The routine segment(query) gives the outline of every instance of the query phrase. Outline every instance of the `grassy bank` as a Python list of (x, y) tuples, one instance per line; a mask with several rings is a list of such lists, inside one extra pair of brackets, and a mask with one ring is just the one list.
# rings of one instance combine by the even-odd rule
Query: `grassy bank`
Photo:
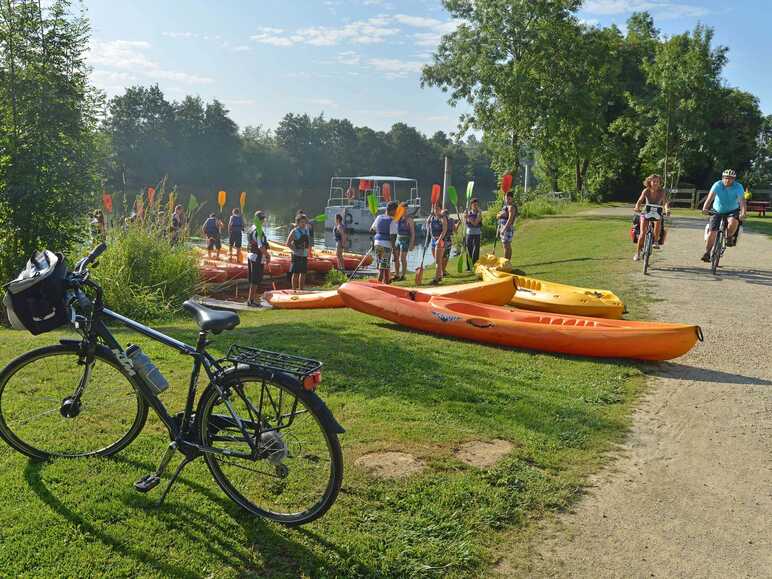
[[(465, 576), (482, 573), (496, 561), (501, 536), (547, 511), (563, 510), (578, 496), (587, 476), (603, 461), (603, 453), (624, 435), (633, 401), (642, 384), (642, 374), (634, 363), (599, 361), (495, 348), (417, 333), (347, 310), (331, 311), (270, 311), (244, 315), (239, 329), (215, 338), (211, 349), (222, 353), (234, 342), (293, 352), (325, 361), (324, 379), (320, 393), (348, 432), (342, 437), (346, 467), (344, 485), (339, 500), (326, 517), (300, 530), (290, 530), (246, 516), (219, 491), (200, 461), (189, 467), (161, 510), (152, 507), (160, 488), (148, 496), (135, 494), (131, 483), (156, 467), (167, 441), (155, 417), (135, 443), (115, 459), (32, 463), (3, 445), (0, 452), (0, 568), (9, 575), (212, 576)], [(614, 289), (626, 300), (635, 316), (643, 312), (644, 298), (623, 282), (630, 265), (625, 219), (556, 217), (525, 222), (516, 235), (514, 263), (520, 270), (547, 279)], [(385, 450), (411, 453), (426, 466), (419, 474), (391, 481), (370, 478), (354, 461), (365, 454)], [(163, 398), (174, 409), (184, 402), (187, 359), (127, 333), (119, 333), (121, 342), (136, 341), (157, 362), (173, 385)], [(481, 469), (463, 464), (453, 452), (466, 441), (511, 441), (514, 450), (493, 468)], [(2, 329), (0, 364), (33, 346), (51, 343), (58, 335), (30, 336)], [(193, 340), (196, 328), (188, 320), (160, 327), (179, 339)], [(446, 283), (469, 279), (462, 275)]]

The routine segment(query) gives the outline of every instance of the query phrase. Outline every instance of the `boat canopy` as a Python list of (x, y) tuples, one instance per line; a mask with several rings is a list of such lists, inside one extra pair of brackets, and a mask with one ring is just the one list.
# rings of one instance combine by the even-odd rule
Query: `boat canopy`
[(407, 182), (412, 182), (416, 180), (414, 179), (394, 176), (358, 176), (356, 177), (341, 177), (338, 179), (352, 179), (374, 181), (384, 181)]

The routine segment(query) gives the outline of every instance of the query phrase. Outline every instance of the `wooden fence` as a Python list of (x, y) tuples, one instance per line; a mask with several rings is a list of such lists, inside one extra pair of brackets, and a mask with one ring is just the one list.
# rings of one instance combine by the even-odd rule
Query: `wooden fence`
[[(672, 206), (677, 206), (688, 207), (694, 209), (700, 208), (709, 194), (709, 190), (687, 189), (670, 189), (669, 192)], [(752, 200), (762, 201), (764, 200), (768, 201), (772, 200), (772, 189), (757, 189), (751, 190)]]

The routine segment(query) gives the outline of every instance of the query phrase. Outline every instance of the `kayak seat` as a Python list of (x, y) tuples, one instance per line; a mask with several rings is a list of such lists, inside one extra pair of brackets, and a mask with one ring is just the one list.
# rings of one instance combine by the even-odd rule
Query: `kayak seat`
[(208, 331), (218, 334), (224, 330), (230, 330), (236, 327), (240, 322), (240, 318), (235, 312), (224, 310), (216, 310), (205, 306), (187, 299), (183, 304), (183, 309), (193, 316), (201, 330)]

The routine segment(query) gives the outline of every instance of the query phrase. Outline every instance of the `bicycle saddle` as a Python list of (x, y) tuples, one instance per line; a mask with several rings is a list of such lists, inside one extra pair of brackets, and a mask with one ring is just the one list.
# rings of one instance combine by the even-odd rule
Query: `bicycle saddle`
[(240, 322), (240, 318), (235, 312), (208, 308), (190, 300), (183, 302), (183, 309), (192, 314), (201, 329), (218, 334), (224, 330), (230, 330), (236, 327)]

